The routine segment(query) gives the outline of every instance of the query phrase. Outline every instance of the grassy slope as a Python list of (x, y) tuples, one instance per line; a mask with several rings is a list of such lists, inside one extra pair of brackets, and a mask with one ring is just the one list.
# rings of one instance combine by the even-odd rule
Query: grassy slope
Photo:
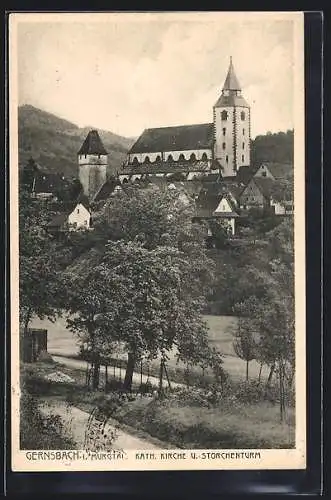
[[(294, 428), (294, 412), (292, 408), (288, 408), (287, 423), (279, 423), (279, 408), (266, 400), (259, 403), (244, 404), (232, 399), (225, 399), (218, 405), (208, 408), (193, 405), (174, 398), (163, 401), (147, 398), (138, 398), (133, 401), (125, 403), (112, 413), (112, 417), (125, 424), (145, 432), (161, 440), (173, 443), (180, 448), (209, 448), (213, 449), (226, 448), (293, 448), (295, 435)], [(39, 397), (63, 400), (86, 411), (90, 411), (106, 397), (101, 391), (97, 392), (88, 391), (84, 386), (84, 371), (63, 367), (58, 365), (38, 362), (32, 365), (22, 367), (29, 391)], [(45, 374), (53, 372), (59, 370), (69, 375), (75, 380), (75, 384), (43, 383), (42, 379)]]

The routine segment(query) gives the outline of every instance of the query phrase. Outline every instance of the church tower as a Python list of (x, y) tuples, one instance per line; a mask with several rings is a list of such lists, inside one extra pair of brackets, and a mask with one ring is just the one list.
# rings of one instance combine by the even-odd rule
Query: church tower
[(234, 177), (241, 166), (250, 166), (250, 147), (251, 137), (250, 114), (250, 107), (243, 97), (241, 91), (241, 87), (235, 73), (231, 56), (228, 72), (224, 84), (221, 95), (213, 108), (214, 138), (214, 159), (218, 161), (222, 168), (221, 172), (223, 177)]
[(106, 181), (107, 177), (108, 154), (102, 142), (97, 130), (90, 130), (78, 153), (79, 174), (79, 178), (84, 190), (84, 193), (91, 201), (95, 195)]

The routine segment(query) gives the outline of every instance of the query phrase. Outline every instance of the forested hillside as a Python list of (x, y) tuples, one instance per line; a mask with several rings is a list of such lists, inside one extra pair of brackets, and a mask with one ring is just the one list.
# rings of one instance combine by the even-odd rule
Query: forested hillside
[(294, 134), (293, 130), (288, 130), (287, 132), (269, 133), (269, 132), (265, 135), (256, 136), (252, 143), (252, 152), (251, 161), (252, 165), (257, 165), (263, 162), (288, 163), (292, 163), (294, 155)]
[[(19, 106), (18, 115), (19, 155), (19, 161), (20, 165), (24, 165), (31, 156), (48, 172), (54, 172), (62, 173), (67, 177), (76, 177), (78, 173), (77, 157), (77, 153), (82, 143), (91, 127), (81, 128), (68, 121), (29, 105)], [(127, 151), (135, 140), (119, 136), (108, 131), (99, 130), (100, 135), (109, 154), (109, 173), (116, 173), (125, 158)]]

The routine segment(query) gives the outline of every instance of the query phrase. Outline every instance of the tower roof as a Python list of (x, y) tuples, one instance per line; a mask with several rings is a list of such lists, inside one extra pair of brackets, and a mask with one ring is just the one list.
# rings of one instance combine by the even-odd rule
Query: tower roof
[(223, 90), (241, 90), (241, 87), (235, 73), (232, 61), (232, 57), (230, 57), (230, 63), (227, 75), (223, 86)]
[(78, 150), (78, 155), (89, 154), (106, 155), (108, 154), (104, 146), (97, 130), (90, 130), (81, 147), (79, 151)]

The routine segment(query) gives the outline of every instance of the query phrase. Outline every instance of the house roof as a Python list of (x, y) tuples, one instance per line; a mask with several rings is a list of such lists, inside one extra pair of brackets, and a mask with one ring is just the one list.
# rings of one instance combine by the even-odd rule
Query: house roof
[(281, 180), (286, 179), (292, 177), (294, 173), (293, 164), (287, 163), (264, 162), (262, 162), (259, 168), (263, 165), (267, 167), (270, 172), (275, 179), (276, 180)]
[(94, 202), (98, 202), (104, 200), (106, 200), (113, 192), (116, 186), (120, 184), (120, 182), (114, 179), (107, 179), (102, 185), (99, 190), (96, 194), (93, 199)]
[(274, 185), (275, 181), (269, 178), (259, 177), (255, 177), (254, 176), (253, 181), (260, 191), (265, 197), (270, 198), (271, 194), (272, 188)]
[(213, 142), (213, 123), (207, 123), (203, 124), (187, 125), (168, 127), (144, 129), (144, 131), (129, 151), (130, 154), (138, 153), (178, 151), (201, 149), (211, 149)]
[[(203, 190), (199, 195), (196, 203), (197, 209), (197, 217), (238, 217), (238, 214), (230, 197), (223, 193), (213, 193)], [(230, 211), (226, 212), (215, 212), (219, 204), (223, 198), (226, 198), (228, 202), (230, 207)]]
[(249, 166), (242, 166), (238, 168), (236, 179), (238, 183), (246, 185), (250, 180), (253, 176), (255, 172), (255, 170)]
[(95, 154), (106, 155), (108, 154), (104, 146), (97, 130), (91, 130), (86, 137), (80, 149), (77, 154), (80, 155), (91, 154)]
[(35, 177), (35, 182), (33, 188), (35, 193), (54, 193), (55, 190), (59, 189), (64, 186), (65, 182), (64, 178), (59, 174), (55, 173), (46, 173), (38, 172)]

